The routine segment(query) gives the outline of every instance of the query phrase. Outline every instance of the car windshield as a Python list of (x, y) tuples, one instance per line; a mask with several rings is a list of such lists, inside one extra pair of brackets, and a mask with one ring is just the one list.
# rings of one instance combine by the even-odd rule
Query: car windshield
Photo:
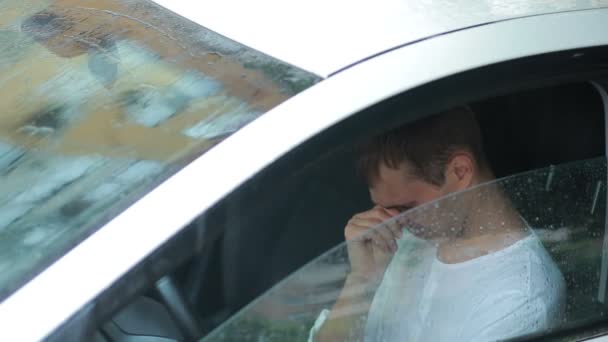
[(283, 101), (318, 81), (318, 77), (271, 58), (210, 31), (146, 0), (103, 0), (91, 1), (69, 0), (3, 0), (0, 4), (0, 107), (0, 189), (0, 301), (157, 184), (234, 132)]
[[(498, 340), (531, 336), (603, 319), (607, 313), (606, 300), (608, 265), (602, 248), (606, 245), (606, 158), (598, 158), (531, 171), (483, 184), (407, 211), (383, 223), (370, 232), (334, 248), (291, 275), (205, 337), (205, 341), (298, 341), (314, 340), (311, 329), (317, 333), (330, 326), (336, 331), (344, 332), (347, 340), (454, 340)], [(374, 267), (381, 271), (378, 276), (352, 282), (350, 257), (357, 257), (355, 245), (369, 237), (383, 235), (396, 228), (401, 232), (396, 251), (386, 253), (384, 267), (379, 266), (384, 258), (373, 255)], [(443, 248), (463, 225), (473, 226), (481, 232), (477, 240), (469, 240)], [(475, 211), (469, 203), (502, 203), (495, 210)], [(488, 250), (481, 250), (466, 242), (487, 240)], [(343, 304), (336, 308), (337, 299)]]

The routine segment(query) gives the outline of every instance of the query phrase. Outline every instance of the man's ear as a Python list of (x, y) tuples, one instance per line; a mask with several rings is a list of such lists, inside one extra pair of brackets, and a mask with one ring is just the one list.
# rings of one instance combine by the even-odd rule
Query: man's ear
[(474, 162), (471, 154), (464, 152), (454, 154), (447, 164), (445, 174), (445, 185), (447, 192), (454, 192), (463, 190), (469, 187), (473, 184), (474, 172)]

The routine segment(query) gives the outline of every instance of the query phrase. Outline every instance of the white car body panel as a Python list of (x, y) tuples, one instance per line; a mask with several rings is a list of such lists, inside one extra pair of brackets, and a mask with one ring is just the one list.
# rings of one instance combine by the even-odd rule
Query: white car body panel
[(393, 48), (433, 36), (469, 27), (520, 17), (556, 12), (596, 8), (608, 6), (607, 0), (455, 0), (385, 0), (381, 1), (313, 0), (300, 3), (277, 0), (250, 1), (242, 0), (197, 1), (185, 0), (153, 0), (157, 3), (183, 16), (212, 30), (269, 55), (324, 77), (328, 76), (356, 62)]

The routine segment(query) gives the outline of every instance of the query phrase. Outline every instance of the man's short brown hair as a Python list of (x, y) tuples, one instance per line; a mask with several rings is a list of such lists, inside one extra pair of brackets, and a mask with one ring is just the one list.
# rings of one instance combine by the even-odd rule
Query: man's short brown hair
[(360, 146), (359, 157), (357, 164), (358, 171), (367, 181), (371, 187), (377, 181), (381, 164), (394, 169), (399, 168), (403, 162), (407, 162), (413, 177), (418, 177), (431, 184), (442, 185), (445, 180), (445, 167), (454, 152), (459, 149), (466, 149), (472, 154), (478, 167), (483, 170), (487, 167), (484, 154), (480, 129), (474, 114), (470, 108), (462, 106), (451, 109), (407, 125), (396, 128), (373, 138), (368, 142)]

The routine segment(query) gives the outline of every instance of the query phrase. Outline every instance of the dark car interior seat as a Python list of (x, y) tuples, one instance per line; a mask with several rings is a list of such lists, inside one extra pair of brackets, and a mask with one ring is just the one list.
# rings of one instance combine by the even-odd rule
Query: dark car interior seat
[[(604, 106), (600, 94), (591, 83), (585, 82), (535, 90), (505, 96), (478, 103), (473, 106), (478, 113), (485, 141), (486, 154), (498, 177), (571, 162), (606, 156), (605, 120)], [(556, 212), (561, 213), (562, 223), (567, 226), (581, 225), (584, 219), (589, 225), (567, 240), (556, 244), (570, 243), (574, 247), (568, 252), (555, 252), (564, 249), (549, 242), (544, 242), (546, 247), (564, 274), (567, 288), (566, 320), (572, 322), (584, 317), (589, 317), (591, 312), (607, 313), (606, 306), (597, 299), (600, 280), (601, 248), (597, 247), (598, 237), (603, 237), (605, 226), (605, 195), (603, 199), (602, 212), (594, 213), (598, 219), (571, 217), (567, 214), (573, 204), (565, 200), (556, 203)], [(562, 177), (571, 177), (564, 182), (556, 182), (555, 186), (562, 187), (556, 193), (577, 196), (595, 186), (588, 178), (567, 173)], [(561, 169), (557, 168), (555, 177), (559, 178)], [(530, 204), (540, 210), (546, 209), (535, 204)]]
[(597, 90), (589, 82), (531, 90), (486, 100), (472, 105), (477, 114), (482, 130), (486, 155), (498, 178), (534, 169), (605, 155), (604, 117), (602, 100)]

